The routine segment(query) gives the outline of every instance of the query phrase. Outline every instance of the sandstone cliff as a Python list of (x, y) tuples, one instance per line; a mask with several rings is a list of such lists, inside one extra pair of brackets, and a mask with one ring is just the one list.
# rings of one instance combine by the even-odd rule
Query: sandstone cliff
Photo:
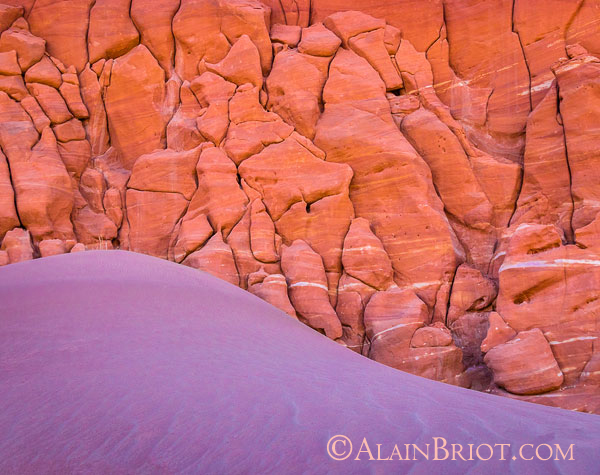
[(367, 1), (351, 10), (340, 0), (4, 0), (0, 16), (0, 265), (85, 249), (125, 249), (170, 260), (208, 272), (245, 289), (347, 347), (384, 364), (436, 380), (571, 409), (600, 412), (600, 2), (596, 0), (429, 0)]

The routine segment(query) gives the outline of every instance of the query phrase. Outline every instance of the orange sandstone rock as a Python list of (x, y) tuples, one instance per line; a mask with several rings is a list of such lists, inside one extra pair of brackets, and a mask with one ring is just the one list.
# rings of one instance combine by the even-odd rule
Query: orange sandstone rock
[(181, 194), (144, 191), (139, 191), (129, 188), (126, 195), (127, 217), (130, 226), (129, 235), (130, 249), (135, 252), (140, 252), (162, 258), (167, 258), (170, 239), (176, 223), (183, 215), (189, 202)]
[(247, 83), (250, 83), (257, 87), (262, 87), (262, 69), (260, 63), (260, 56), (258, 50), (250, 38), (246, 35), (242, 35), (231, 48), (226, 57), (217, 64), (205, 63), (207, 69), (223, 77), (228, 81), (240, 86)]
[(385, 32), (383, 28), (379, 28), (374, 30), (364, 32), (354, 36), (349, 39), (349, 45), (356, 53), (365, 58), (378, 73), (385, 84), (387, 90), (395, 90), (403, 87), (403, 81), (396, 67), (392, 62), (389, 56), (389, 53), (384, 42), (385, 36)]
[(20, 225), (19, 219), (16, 212), (15, 203), (15, 198), (11, 180), (10, 172), (8, 166), (6, 157), (0, 152), (0, 239), (9, 231)]
[(50, 256), (63, 254), (67, 252), (67, 247), (65, 242), (57, 239), (51, 240), (45, 240), (41, 241), (38, 245), (41, 257), (46, 257)]
[(3, 3), (0, 7), (0, 32), (2, 32), (10, 27), (14, 22), (16, 20), (23, 15), (24, 11), (21, 6), (5, 5)]
[(216, 233), (202, 249), (196, 251), (189, 255), (183, 262), (184, 265), (208, 272), (217, 277), (234, 285), (239, 285), (239, 278), (233, 255), (229, 246), (224, 242), (220, 233)]
[(180, 0), (131, 0), (131, 18), (134, 24), (140, 33), (140, 40), (142, 44), (146, 46), (157, 59), (162, 68), (170, 75), (174, 67), (175, 46), (172, 30), (172, 20), (180, 5)]
[(321, 23), (316, 23), (308, 27), (302, 29), (302, 35), (301, 40), (298, 46), (298, 52), (314, 56), (321, 56), (326, 57), (333, 56), (343, 41), (339, 38)]
[(294, 25), (278, 24), (274, 24), (271, 26), (270, 35), (271, 41), (285, 44), (291, 47), (297, 46), (300, 41), (302, 30), (301, 26)]
[(205, 214), (215, 231), (221, 231), (225, 238), (244, 213), (248, 200), (237, 180), (237, 171), (234, 164), (221, 149), (214, 147), (208, 147), (201, 154), (196, 167), (198, 179), (198, 188), (190, 203), (188, 213), (192, 215), (199, 213)]
[(33, 259), (34, 255), (31, 243), (31, 236), (27, 230), (20, 228), (16, 228), (6, 233), (2, 242), (1, 250), (6, 252), (10, 263), (15, 263)]
[(21, 71), (25, 72), (42, 58), (44, 54), (46, 43), (43, 39), (33, 35), (29, 32), (27, 23), (22, 17), (14, 23), (12, 27), (4, 31), (0, 36), (0, 52), (5, 52), (13, 50), (17, 52), (18, 61)]
[(123, 166), (130, 170), (139, 156), (161, 147), (165, 135), (166, 122), (161, 112), (161, 107), (165, 98), (165, 74), (147, 48), (141, 45), (115, 61), (110, 76), (110, 85), (106, 90), (104, 101), (112, 143), (120, 153)]
[(433, 324), (435, 325), (420, 328), (416, 330), (411, 340), (411, 347), (415, 348), (426, 347), (442, 347), (450, 345), (452, 342), (452, 335), (450, 331), (440, 323)]
[(326, 275), (321, 257), (302, 241), (296, 241), (290, 246), (283, 246), (282, 251), (282, 268), (288, 284), (290, 299), (298, 314), (299, 319), (315, 329), (323, 331), (325, 335), (333, 339), (342, 337), (342, 328), (339, 320), (329, 301)]
[(267, 263), (272, 262), (277, 262), (279, 258), (276, 247), (275, 236), (275, 227), (264, 205), (260, 199), (256, 199), (252, 202), (251, 209), (250, 239), (253, 256), (259, 261)]
[(28, 92), (22, 79), (21, 76), (0, 76), (0, 90), (8, 94), (12, 98), (19, 101), (28, 95)]
[(464, 264), (459, 266), (454, 277), (452, 288), (452, 293), (447, 318), (448, 324), (452, 323), (468, 311), (480, 311), (491, 305), (496, 297), (497, 291), (493, 282), (480, 273), (480, 271)]
[(489, 327), (486, 338), (483, 341), (481, 345), (481, 350), (486, 353), (493, 348), (510, 340), (516, 335), (516, 332), (509, 326), (504, 321), (500, 315), (496, 312), (492, 312), (489, 316)]
[[(310, 57), (293, 50), (287, 50), (276, 55), (271, 73), (267, 79), (266, 83), (269, 94), (268, 108), (279, 115), (289, 124), (295, 127), (296, 131), (312, 140), (315, 134), (315, 128), (321, 112), (321, 93), (327, 77), (327, 71), (319, 63), (315, 63)], [(321, 64), (326, 67), (328, 62)]]
[(0, 53), (0, 74), (8, 76), (21, 75), (21, 69), (18, 63), (17, 57), (17, 53), (14, 49), (9, 51), (3, 52)]
[(117, 227), (121, 226), (123, 219), (123, 206), (122, 199), (120, 191), (116, 188), (112, 187), (107, 190), (104, 194), (103, 201), (103, 207), (105, 211), (106, 215)]
[(101, 59), (116, 58), (128, 52), (139, 43), (139, 34), (130, 17), (131, 0), (96, 0), (90, 12), (90, 21), (88, 33), (88, 40), (89, 62), (93, 63)]
[(199, 61), (203, 60), (207, 63), (216, 63), (222, 60), (227, 54), (231, 44), (235, 43), (237, 39), (246, 34), (256, 46), (258, 50), (263, 73), (269, 72), (272, 56), (269, 32), (268, 9), (263, 4), (253, 0), (246, 2), (234, 2), (207, 0), (183, 0), (173, 20), (173, 31), (176, 42), (176, 71), (183, 80), (191, 80), (198, 73), (204, 72), (204, 68), (198, 70)]
[(79, 81), (75, 82), (69, 82), (65, 79), (65, 75), (63, 75), (63, 81), (59, 89), (62, 96), (65, 101), (70, 112), (78, 119), (89, 119), (89, 112), (82, 99), (79, 85)]
[(560, 101), (559, 106), (559, 112), (563, 122), (568, 163), (571, 176), (570, 186), (573, 203), (572, 228), (576, 229), (590, 223), (600, 209), (596, 201), (600, 198), (600, 189), (591, 171), (597, 166), (598, 158), (594, 146), (600, 136), (594, 124), (600, 124), (600, 114), (598, 110), (598, 92), (600, 88), (600, 80), (598, 76), (600, 69), (600, 59), (593, 56), (581, 55), (555, 68), (558, 84)]
[(342, 259), (344, 270), (351, 276), (378, 290), (386, 290), (389, 286), (393, 284), (393, 272), (390, 260), (380, 240), (371, 231), (368, 221), (363, 218), (357, 218), (352, 221), (349, 231), (345, 238)]
[(167, 143), (167, 147), (172, 150), (179, 151), (191, 150), (201, 144), (204, 139), (200, 133), (196, 124), (196, 118), (202, 114), (202, 109), (187, 82), (180, 87), (180, 103), (175, 113), (171, 119), (166, 129)]
[[(280, 274), (273, 274), (265, 276), (259, 273), (256, 277), (257, 282), (254, 282), (250, 285), (248, 290), (255, 295), (266, 301), (296, 319), (296, 312), (289, 299), (286, 278)], [(257, 279), (262, 278), (262, 280)]]
[(86, 134), (84, 129), (80, 121), (76, 119), (72, 119), (64, 123), (55, 125), (52, 129), (58, 141), (65, 143), (73, 141), (80, 141), (85, 140)]
[(56, 67), (49, 57), (45, 56), (41, 58), (41, 60), (27, 70), (25, 74), (25, 81), (28, 83), (35, 82), (48, 85), (57, 89), (61, 86), (62, 80), (62, 76), (60, 72)]
[(70, 216), (73, 205), (73, 196), (70, 179), (59, 153), (55, 137), (50, 129), (46, 128), (43, 132), (40, 141), (32, 148), (31, 153), (26, 161), (9, 159), (17, 200), (17, 208), (22, 223), (31, 233), (34, 239), (39, 240), (47, 238), (69, 239), (73, 237), (73, 228), (70, 220)]
[(106, 189), (106, 182), (101, 172), (95, 169), (87, 168), (81, 176), (79, 184), (79, 190), (86, 201), (96, 212), (104, 212), (103, 200)]
[[(365, 326), (367, 335), (370, 341), (369, 357), (384, 364), (432, 379), (456, 383), (463, 370), (461, 350), (452, 344), (448, 345), (447, 338), (430, 339), (429, 343), (442, 343), (443, 346), (411, 348), (411, 341), (416, 332), (428, 322), (428, 310), (425, 304), (410, 290), (391, 289), (385, 292), (379, 292), (372, 297), (365, 309)], [(421, 338), (417, 336), (417, 342)]]
[(109, 147), (109, 142), (108, 125), (105, 106), (103, 100), (102, 89), (97, 76), (88, 66), (81, 73), (79, 77), (81, 85), (81, 95), (84, 103), (89, 113), (89, 120), (85, 122), (86, 134), (90, 142), (91, 148), (94, 155), (100, 155), (107, 151)]
[(427, 166), (402, 135), (393, 121), (385, 95), (385, 86), (377, 74), (364, 59), (349, 51), (343, 49), (338, 52), (331, 65), (329, 77), (324, 90), (325, 111), (318, 122), (315, 143), (327, 153), (327, 161), (349, 164), (355, 173), (350, 188), (350, 196), (357, 216), (367, 219), (376, 235), (382, 242), (392, 262), (397, 283), (415, 289), (432, 307), (442, 284), (449, 283), (451, 273), (461, 258), (459, 248), (449, 224), (443, 213), (442, 206), (432, 187)]
[(177, 238), (174, 244), (173, 253), (173, 257), (176, 262), (182, 262), (186, 256), (192, 253), (204, 244), (213, 234), (213, 230), (206, 216), (200, 213), (196, 216), (186, 215), (182, 221), (177, 234)]
[(60, 93), (54, 88), (47, 85), (36, 83), (31, 83), (27, 85), (30, 92), (35, 98), (52, 124), (61, 124), (71, 119), (72, 115)]
[(455, 135), (432, 113), (424, 109), (420, 109), (405, 117), (402, 122), (402, 130), (415, 148), (427, 163), (432, 172), (433, 181), (447, 211), (468, 226), (476, 227), (491, 223), (492, 219), (492, 207), (476, 177), (469, 159)]
[(28, 17), (32, 33), (46, 40), (48, 53), (57, 58), (67, 65), (74, 65), (78, 72), (83, 69), (88, 61), (87, 34), (89, 26), (90, 8), (95, 3), (91, 0), (85, 0), (74, 2), (67, 0), (36, 0)]
[(485, 357), (486, 362), (493, 372), (495, 382), (509, 391), (518, 394), (534, 394), (558, 388), (563, 380), (563, 376), (552, 354), (550, 346), (539, 329), (521, 332), (513, 339), (490, 350)]
[(196, 166), (201, 150), (197, 148), (187, 152), (174, 152), (170, 150), (159, 150), (138, 158), (133, 167), (131, 177), (128, 183), (128, 188), (143, 191), (152, 191), (170, 193), (180, 193), (189, 201), (196, 190)]

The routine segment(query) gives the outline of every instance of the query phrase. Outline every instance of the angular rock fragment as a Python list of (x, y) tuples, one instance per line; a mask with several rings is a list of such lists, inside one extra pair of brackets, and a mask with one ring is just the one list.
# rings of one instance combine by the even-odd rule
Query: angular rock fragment
[(508, 342), (492, 348), (485, 356), (485, 361), (492, 370), (495, 383), (516, 394), (536, 394), (559, 388), (563, 381), (563, 376), (553, 356), (550, 346), (539, 329), (535, 329), (518, 333), (516, 337)]
[(197, 148), (186, 152), (176, 152), (169, 150), (161, 150), (139, 157), (135, 162), (128, 185), (129, 189), (136, 189), (142, 191), (150, 191), (174, 193), (181, 193), (187, 200), (191, 199), (196, 189), (196, 166), (201, 150)]
[(132, 49), (139, 43), (139, 34), (130, 17), (131, 0), (96, 0), (90, 12), (90, 21), (88, 33), (88, 42), (89, 62), (94, 63), (100, 59), (118, 58)]
[(127, 217), (130, 226), (129, 233), (130, 250), (147, 254), (162, 258), (167, 258), (171, 234), (177, 222), (183, 215), (189, 202), (179, 193), (169, 193), (142, 191), (128, 189), (126, 197)]
[(183, 262), (183, 264), (209, 273), (236, 286), (239, 286), (239, 278), (233, 255), (230, 247), (224, 242), (220, 233), (216, 233), (202, 249), (196, 251), (189, 255)]
[(368, 221), (363, 218), (356, 218), (352, 222), (344, 241), (344, 247), (342, 257), (342, 263), (346, 272), (351, 276), (378, 290), (385, 290), (393, 284), (393, 271), (391, 262), (380, 240), (371, 231)]
[(11, 264), (33, 259), (34, 255), (31, 243), (31, 236), (27, 230), (20, 228), (16, 228), (6, 233), (2, 241), (1, 250), (7, 253), (8, 260)]
[(251, 284), (248, 289), (250, 292), (283, 311), (294, 318), (296, 318), (296, 312), (290, 301), (288, 294), (288, 289), (285, 276), (280, 274), (262, 275), (258, 273), (250, 276), (252, 280), (256, 279), (257, 281)]
[(299, 319), (314, 328), (323, 332), (330, 338), (335, 339), (342, 336), (342, 329), (341, 324), (329, 300), (328, 293), (327, 280), (321, 257), (316, 253), (305, 243), (301, 241), (296, 241), (290, 246), (283, 246), (282, 251), (282, 268), (288, 284), (290, 299), (298, 314)]
[(114, 61), (110, 78), (110, 84), (106, 90), (104, 101), (107, 116), (111, 142), (121, 155), (122, 163), (125, 168), (130, 169), (135, 161), (139, 156), (161, 147), (164, 139), (166, 124), (165, 119), (161, 113), (161, 108), (165, 99), (165, 74), (147, 48), (141, 45)]

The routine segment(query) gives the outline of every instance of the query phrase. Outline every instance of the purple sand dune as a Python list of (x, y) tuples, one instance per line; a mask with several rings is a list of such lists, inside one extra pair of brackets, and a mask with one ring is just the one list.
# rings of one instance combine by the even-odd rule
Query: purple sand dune
[[(0, 268), (0, 473), (409, 473), (598, 473), (600, 469), (600, 417), (528, 404), (445, 385), (393, 370), (350, 352), (246, 292), (199, 271), (141, 255), (123, 252), (87, 252), (27, 262)], [(447, 444), (463, 444), (463, 457), (469, 459), (469, 444), (487, 444), (495, 448), (492, 460), (434, 460), (434, 437), (444, 438)], [(353, 443), (352, 455), (344, 461), (335, 461), (327, 453), (328, 440), (342, 433)], [(409, 446), (408, 460), (370, 460), (363, 442), (364, 438), (374, 458), (388, 458), (398, 444), (401, 458), (407, 458), (404, 444), (416, 444), (423, 452), (430, 443), (429, 460)], [(544, 459), (558, 443), (564, 451), (573, 443), (572, 461), (556, 455), (546, 462), (535, 458), (535, 447)], [(343, 456), (350, 443), (330, 444), (333, 455)], [(511, 444), (501, 461), (500, 447), (493, 444)], [(489, 448), (480, 448), (480, 458), (488, 458)]]

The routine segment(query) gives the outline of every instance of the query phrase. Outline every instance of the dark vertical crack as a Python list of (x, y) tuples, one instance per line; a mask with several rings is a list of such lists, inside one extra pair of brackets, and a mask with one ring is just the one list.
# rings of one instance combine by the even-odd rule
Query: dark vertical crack
[[(135, 0), (129, 0), (128, 16), (131, 23), (134, 27), (136, 29), (138, 36), (138, 45), (143, 43), (142, 42), (142, 36), (140, 28), (139, 28), (134, 19), (132, 14), (133, 2)], [(153, 52), (147, 47), (148, 51), (154, 56)]]
[(442, 38), (442, 33), (444, 26), (445, 25), (442, 25), (435, 40), (426, 48), (425, 53), (426, 58), (429, 60), (429, 53), (430, 49), (438, 43)]
[[(138, 45), (142, 45), (146, 47), (157, 63), (165, 72), (165, 82), (166, 84), (173, 75), (161, 64), (155, 53), (148, 45), (144, 44), (143, 39), (142, 31), (140, 27), (136, 22), (132, 14), (133, 2), (136, 0), (131, 0), (129, 10), (129, 17), (131, 22), (134, 26), (138, 33)], [(181, 5), (181, 0), (179, 0), (179, 4), (175, 13), (171, 19), (170, 24), (171, 33), (173, 40), (173, 55), (170, 59), (171, 64), (174, 69), (174, 57), (176, 46), (175, 40), (173, 32), (173, 20), (179, 9)]]
[(426, 48), (425, 53), (426, 58), (428, 58), (429, 51), (436, 43), (442, 39), (442, 33), (446, 25), (446, 18), (445, 5), (446, 4), (442, 3), (442, 19), (441, 17), (442, 22), (439, 29), (437, 38)]
[(288, 23), (287, 14), (285, 9), (283, 5), (283, 1), (282, 0), (278, 0), (280, 1), (278, 2), (281, 9), (285, 24), (287, 25)]
[(563, 134), (564, 147), (567, 169), (569, 177), (569, 194), (571, 198), (571, 214), (569, 218), (569, 236), (566, 237), (568, 244), (575, 244), (575, 235), (573, 227), (573, 218), (575, 211), (575, 207), (572, 189), (573, 183), (572, 172), (570, 164), (566, 133), (564, 121), (564, 118), (561, 112), (561, 100), (559, 83), (557, 78), (556, 84), (557, 92), (557, 102), (556, 107), (557, 113), (560, 117), (560, 124)]
[(91, 24), (91, 12), (94, 7), (96, 3), (96, 0), (92, 0), (89, 7), (88, 11), (87, 20), (87, 26), (85, 36), (86, 59), (86, 62), (89, 63), (89, 57), (90, 59), (89, 50), (89, 32)]
[(564, 37), (563, 35), (565, 46), (565, 53), (566, 55), (567, 35), (567, 34), (571, 27), (574, 21), (578, 15), (582, 8), (585, 0), (579, 0), (579, 2), (572, 15), (569, 20), (565, 26), (564, 31)]
[[(322, 86), (320, 89), (318, 100), (319, 104), (320, 111), (320, 115), (324, 113), (325, 105), (325, 103), (323, 99), (324, 90), (326, 86), (330, 76), (331, 65), (337, 54), (337, 51), (331, 58), (328, 64), (327, 65), (327, 69), (324, 81)], [(318, 125), (318, 120), (317, 123)]]
[(449, 312), (451, 305), (451, 300), (453, 288), (457, 273), (459, 265), (455, 268), (450, 285), (450, 286), (448, 294), (448, 298), (446, 308), (447, 306), (446, 311), (444, 319), (444, 324), (447, 328), (448, 326), (448, 318)]
[(31, 8), (28, 12), (26, 10), (24, 13), (24, 15), (23, 15), (26, 20), (28, 20), (36, 5), (37, 1), (38, 0), (34, 0), (34, 1)]
[(128, 16), (131, 22), (136, 30), (138, 34), (138, 44), (141, 44), (142, 37), (141, 32), (138, 26), (135, 22), (132, 15), (133, 1), (134, 0), (129, 0)]
[[(106, 97), (108, 89), (110, 86), (112, 71), (113, 64), (111, 63), (110, 67), (110, 71), (105, 74), (106, 62), (105, 62), (102, 69), (99, 81), (104, 79), (108, 74), (108, 86), (103, 86), (105, 85), (99, 83), (101, 87), (100, 88), (100, 97), (102, 104), (103, 113), (105, 117), (106, 125), (106, 134), (108, 137), (108, 147), (110, 148), (112, 145), (112, 139), (110, 133), (111, 126), (106, 105)], [(102, 153), (106, 153), (107, 150)]]
[(522, 53), (525, 66), (527, 68), (529, 81), (528, 88), (528, 95), (530, 107), (530, 111), (534, 110), (533, 109), (533, 105), (531, 92), (532, 82), (532, 76), (529, 64), (528, 63), (524, 47), (519, 31), (515, 29), (515, 5), (517, 0), (513, 0), (512, 6), (511, 19), (511, 29), (513, 33), (515, 33), (518, 39)]
[(301, 13), (301, 9), (299, 5), (297, 0), (292, 0), (293, 6), (295, 8), (296, 14), (296, 26), (302, 26), (300, 25)]
[(488, 122), (489, 116), (489, 105), (492, 97), (495, 91), (495, 88), (492, 88), (486, 100), (485, 111), (485, 124), (489, 123)]
[(175, 71), (176, 61), (177, 45), (177, 41), (175, 37), (173, 25), (175, 18), (179, 12), (181, 8), (182, 0), (179, 0), (179, 3), (175, 12), (170, 22), (171, 32), (173, 43), (173, 54), (171, 60), (172, 66)]
[(450, 36), (450, 32), (448, 26), (448, 13), (446, 9), (446, 3), (444, 0), (442, 3), (442, 13), (443, 27), (445, 27), (445, 39), (448, 45), (448, 67), (452, 70), (456, 77), (459, 77), (457, 73), (455, 68), (452, 63), (450, 47), (451, 43)]
[[(507, 227), (511, 227), (513, 219), (518, 209), (518, 205), (522, 190), (524, 182), (524, 153), (520, 158), (520, 163), (519, 161), (520, 168), (520, 172), (518, 190), (516, 196), (512, 213), (508, 222)], [(531, 93), (530, 95), (530, 106), (531, 104)], [(528, 132), (525, 130), (525, 134)]]
[(117, 237), (121, 242), (120, 236), (123, 231), (124, 226), (126, 225), (127, 236), (125, 236), (128, 250), (131, 250), (131, 226), (127, 204), (127, 198), (128, 184), (131, 177), (129, 177), (124, 187), (122, 194), (122, 204), (123, 218), (120, 226), (117, 233)]
[(14, 183), (10, 162), (6, 153), (5, 154), (0, 144), (0, 152), (4, 155), (8, 170), (9, 174), (9, 178), (13, 192), (13, 198), (15, 210), (19, 224), (19, 225), (24, 227), (20, 216), (17, 204), (17, 194)]
[(522, 190), (524, 181), (524, 158), (523, 158), (520, 164), (520, 180), (518, 189), (512, 213), (510, 219), (509, 219), (507, 227), (509, 227), (512, 225), (512, 221), (515, 215), (518, 208), (518, 204)]

